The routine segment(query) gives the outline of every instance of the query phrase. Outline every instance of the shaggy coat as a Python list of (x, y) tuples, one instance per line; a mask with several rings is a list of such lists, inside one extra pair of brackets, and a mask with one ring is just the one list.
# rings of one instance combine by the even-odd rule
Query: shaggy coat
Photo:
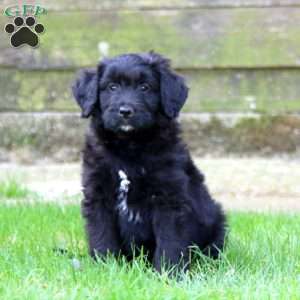
[(204, 176), (195, 166), (185, 145), (180, 138), (180, 130), (176, 118), (187, 97), (188, 91), (183, 79), (171, 70), (168, 60), (152, 52), (144, 54), (127, 54), (102, 61), (95, 70), (83, 70), (73, 86), (73, 94), (82, 111), (82, 117), (91, 117), (83, 154), (83, 168), (82, 181), (84, 197), (82, 204), (82, 213), (85, 220), (90, 252), (92, 256), (105, 255), (109, 252), (117, 255), (122, 254), (132, 259), (133, 252), (143, 248), (156, 269), (160, 272), (163, 261), (167, 266), (180, 265), (184, 268), (188, 265), (190, 248), (196, 244), (202, 252), (215, 258), (223, 248), (225, 231), (225, 218), (220, 206), (211, 198), (204, 183)]

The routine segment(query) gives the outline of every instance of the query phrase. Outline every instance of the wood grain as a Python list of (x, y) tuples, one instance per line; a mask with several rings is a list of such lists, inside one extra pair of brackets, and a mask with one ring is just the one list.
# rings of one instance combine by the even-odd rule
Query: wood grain
[[(300, 8), (247, 8), (236, 9), (216, 9), (178, 10), (103, 12), (98, 11), (84, 12), (54, 12), (39, 18), (39, 22), (43, 23), (47, 31), (39, 37), (41, 42), (39, 49), (30, 49), (26, 46), (14, 50), (9, 43), (9, 36), (4, 31), (0, 31), (0, 65), (19, 68), (56, 69), (75, 68), (94, 65), (104, 53), (99, 50), (99, 42), (109, 46), (108, 54), (112, 56), (127, 52), (144, 52), (152, 49), (171, 58), (175, 67), (184, 69), (199, 68), (237, 68), (282, 67), (300, 67)], [(1, 15), (0, 20), (0, 28), (4, 26), (10, 19)]]
[[(274, 113), (293, 112), (300, 112), (300, 103), (299, 99), (300, 91), (300, 70), (295, 69), (289, 70), (246, 70), (180, 70), (181, 74), (185, 76), (187, 83), (190, 88), (189, 98), (184, 107), (184, 112), (249, 112), (253, 111)], [(66, 111), (79, 111), (71, 94), (70, 86), (75, 77), (75, 71), (20, 71), (2, 68), (0, 71), (0, 88), (1, 92), (0, 103), (0, 112), (11, 111), (24, 112), (37, 111), (57, 111), (61, 112)]]

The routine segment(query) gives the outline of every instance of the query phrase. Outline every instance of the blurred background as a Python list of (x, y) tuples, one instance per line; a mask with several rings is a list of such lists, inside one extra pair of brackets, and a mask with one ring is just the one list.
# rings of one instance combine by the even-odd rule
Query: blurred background
[(72, 194), (80, 193), (80, 151), (87, 122), (79, 118), (79, 111), (71, 95), (70, 86), (78, 69), (86, 67), (94, 67), (101, 58), (128, 52), (141, 52), (153, 50), (170, 58), (175, 69), (186, 77), (191, 93), (180, 118), (183, 128), (183, 135), (198, 165), (207, 175), (207, 181), (214, 195), (228, 208), (262, 210), (272, 209), (287, 210), (300, 209), (300, 165), (300, 0), (139, 0), (102, 0), (83, 0), (21, 1), (1, 0), (2, 12), (8, 5), (39, 4), (47, 9), (47, 14), (39, 16), (37, 20), (45, 26), (45, 32), (39, 36), (41, 45), (35, 49), (25, 46), (15, 49), (11, 47), (8, 34), (4, 32), (5, 25), (14, 19), (1, 14), (0, 19), (0, 111), (0, 180), (16, 176), (33, 190), (45, 194), (49, 200), (60, 193)]

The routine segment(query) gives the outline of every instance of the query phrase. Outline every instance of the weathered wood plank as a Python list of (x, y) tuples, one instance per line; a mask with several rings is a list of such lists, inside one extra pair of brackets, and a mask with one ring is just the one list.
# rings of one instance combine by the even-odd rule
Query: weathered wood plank
[(185, 71), (184, 74), (191, 89), (189, 100), (185, 108), (186, 112), (199, 112), (203, 111), (212, 112), (220, 111), (225, 112), (247, 112), (251, 111), (272, 113), (285, 112), (300, 112), (300, 70), (261, 70), (201, 70)]
[[(295, 158), (300, 158), (300, 141), (299, 137), (300, 127), (300, 115), (269, 116), (237, 114), (181, 114), (180, 120), (183, 131), (183, 138), (194, 155), (200, 156), (209, 154), (215, 156), (234, 155), (267, 155), (290, 154)], [(40, 161), (51, 160), (62, 162), (79, 161), (84, 140), (84, 132), (88, 122), (79, 118), (79, 114), (28, 113), (0, 113), (0, 162), (23, 162), (27, 163)]]
[[(300, 112), (300, 70), (187, 70), (180, 72), (186, 77), (190, 92), (189, 98), (184, 108), (185, 112), (216, 112), (220, 111), (231, 112), (248, 112), (252, 111), (265, 112)], [(0, 112), (7, 111), (78, 111), (77, 106), (73, 100), (70, 90), (70, 86), (75, 76), (74, 71), (64, 72), (38, 72), (7, 70), (0, 69), (0, 88), (1, 92), (0, 103)]]
[[(50, 10), (66, 11), (69, 10), (101, 10), (105, 9), (109, 10), (116, 9), (149, 9), (164, 8), (168, 9), (181, 8), (200, 8), (237, 7), (263, 7), (286, 6), (300, 6), (300, 0), (212, 0), (168, 0), (164, 1), (154, 0), (103, 0), (92, 0), (88, 1), (84, 0), (51, 0), (53, 1), (45, 0), (41, 0), (37, 1), (33, 0), (29, 0), (25, 3), (37, 3), (45, 7)], [(12, 5), (11, 0), (4, 0), (2, 4), (3, 8)]]
[(75, 110), (76, 108), (71, 98), (70, 88), (73, 77), (73, 73), (67, 72), (28, 72), (16, 71), (12, 69), (5, 70), (1, 69), (0, 74), (0, 88), (1, 92), (0, 103), (0, 111), (62, 111)]
[[(38, 49), (30, 49), (26, 46), (19, 49), (13, 49), (9, 44), (9, 37), (4, 31), (0, 31), (0, 65), (29, 68), (72, 68), (80, 66), (93, 66), (101, 55), (98, 48), (100, 42), (109, 45), (109, 55), (114, 55), (126, 52), (138, 52), (153, 49), (171, 58), (176, 67), (183, 68), (237, 67), (278, 66), (300, 66), (300, 8), (283, 8), (261, 9), (223, 9), (209, 10), (205, 9), (193, 10), (160, 11), (108, 12), (86, 12), (52, 13), (39, 19), (45, 26), (46, 32), (40, 36), (41, 44)], [(2, 16), (0, 20), (0, 27), (4, 27), (9, 18)]]

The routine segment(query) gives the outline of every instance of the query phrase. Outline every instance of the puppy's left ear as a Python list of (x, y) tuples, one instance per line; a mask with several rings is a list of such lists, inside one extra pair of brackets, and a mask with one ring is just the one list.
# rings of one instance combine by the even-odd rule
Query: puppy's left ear
[(93, 70), (88, 69), (81, 71), (78, 77), (75, 81), (72, 87), (72, 91), (75, 99), (80, 107), (82, 111), (81, 117), (88, 118), (91, 114), (98, 100), (98, 93), (99, 95), (98, 86), (98, 68)]
[(165, 69), (160, 71), (160, 89), (162, 109), (167, 116), (172, 119), (177, 117), (187, 98), (188, 94), (188, 89), (182, 77), (174, 73), (170, 69)]

